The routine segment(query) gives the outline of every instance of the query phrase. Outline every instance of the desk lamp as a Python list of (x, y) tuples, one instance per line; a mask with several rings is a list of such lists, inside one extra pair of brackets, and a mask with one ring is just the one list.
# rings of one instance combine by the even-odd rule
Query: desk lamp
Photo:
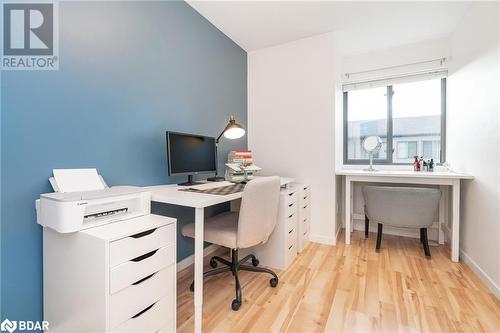
[(237, 124), (233, 115), (231, 115), (228, 123), (220, 134), (215, 141), (215, 155), (216, 169), (216, 173), (215, 177), (211, 177), (206, 180), (211, 181), (222, 181), (226, 179), (223, 177), (219, 177), (217, 172), (218, 160), (218, 145), (221, 138), (223, 136), (228, 139), (237, 139), (243, 137), (245, 134), (245, 129), (241, 125)]

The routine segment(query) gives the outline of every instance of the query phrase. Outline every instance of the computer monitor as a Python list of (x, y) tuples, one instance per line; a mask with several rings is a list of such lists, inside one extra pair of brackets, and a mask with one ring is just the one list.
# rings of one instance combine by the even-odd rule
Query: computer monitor
[(166, 131), (166, 137), (167, 149), (168, 171), (168, 176), (188, 175), (188, 181), (178, 185), (193, 185), (197, 183), (193, 181), (193, 175), (205, 173), (216, 173), (216, 167), (215, 138), (199, 135)]

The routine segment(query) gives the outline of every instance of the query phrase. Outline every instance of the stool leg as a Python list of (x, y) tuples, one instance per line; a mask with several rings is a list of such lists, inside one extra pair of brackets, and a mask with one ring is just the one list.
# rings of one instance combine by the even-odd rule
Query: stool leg
[(378, 223), (377, 235), (376, 250), (378, 252), (379, 252), (381, 244), (382, 235), (383, 225), (380, 223)]
[(367, 216), (365, 214), (365, 238), (368, 238), (369, 236), (369, 220)]
[(426, 257), (430, 258), (431, 256), (428, 241), (427, 232), (427, 228), (421, 228), (422, 235), (423, 241), (422, 239), (423, 243), (424, 252), (426, 256)]
[(420, 242), (423, 243), (423, 237), (424, 229), (426, 228), (420, 228)]

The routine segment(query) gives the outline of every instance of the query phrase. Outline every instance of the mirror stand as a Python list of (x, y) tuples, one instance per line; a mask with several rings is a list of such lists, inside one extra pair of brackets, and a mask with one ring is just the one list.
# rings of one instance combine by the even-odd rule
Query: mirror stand
[(377, 169), (374, 169), (373, 166), (373, 152), (370, 152), (369, 155), (369, 160), (370, 164), (368, 168), (362, 170), (367, 171), (377, 171)]

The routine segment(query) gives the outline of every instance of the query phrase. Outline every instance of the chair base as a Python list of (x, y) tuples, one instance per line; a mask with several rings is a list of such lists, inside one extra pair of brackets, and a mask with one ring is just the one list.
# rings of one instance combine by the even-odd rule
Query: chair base
[[(271, 287), (276, 287), (279, 281), (278, 276), (271, 270), (266, 268), (258, 267), (259, 263), (258, 259), (252, 254), (248, 255), (242, 259), (238, 261), (238, 250), (233, 249), (231, 252), (231, 262), (218, 256), (215, 256), (210, 259), (210, 266), (215, 269), (206, 272), (202, 275), (205, 277), (211, 276), (231, 271), (235, 279), (235, 298), (232, 302), (231, 306), (233, 311), (237, 311), (241, 307), (242, 301), (242, 292), (238, 274), (239, 271), (246, 271), (267, 273), (273, 276), (269, 282)], [(190, 291), (194, 291), (194, 280), (190, 287)], [(251, 259), (252, 265), (246, 265), (244, 264)], [(224, 267), (217, 268), (218, 262), (224, 265)]]
[[(420, 241), (423, 245), (424, 253), (427, 259), (431, 259), (431, 255), (428, 242), (427, 228), (420, 228)], [(378, 223), (377, 233), (376, 250), (377, 254), (380, 251), (382, 236), (383, 225), (380, 223)], [(365, 214), (365, 238), (368, 238), (369, 224), (369, 220), (367, 216)]]

